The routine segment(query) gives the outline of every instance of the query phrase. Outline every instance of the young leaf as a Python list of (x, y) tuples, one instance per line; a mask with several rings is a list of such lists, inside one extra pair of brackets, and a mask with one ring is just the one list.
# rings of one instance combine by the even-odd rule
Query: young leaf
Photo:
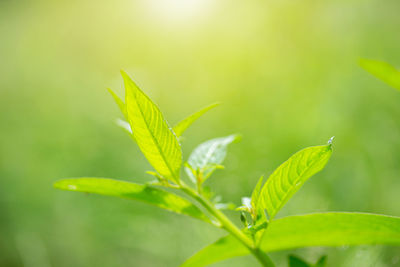
[(264, 176), (261, 176), (259, 179), (257, 184), (252, 193), (251, 199), (252, 215), (254, 221), (256, 222), (263, 212), (262, 207), (260, 207), (259, 202), (262, 184), (264, 179)]
[(289, 267), (311, 267), (310, 265), (300, 258), (294, 255), (289, 255)]
[[(361, 213), (356, 213), (336, 212), (334, 213), (319, 213), (286, 217), (272, 221), (266, 230), (264, 238), (261, 244), (261, 248), (264, 252), (268, 252), (292, 249), (303, 247), (324, 246), (333, 246), (379, 244), (400, 245), (400, 217)], [(204, 266), (237, 256), (243, 256), (250, 253), (237, 239), (230, 235), (220, 239), (216, 242), (202, 249), (186, 261), (182, 266), (194, 266), (199, 267)], [(320, 264), (324, 264), (325, 259), (322, 259)]]
[(219, 103), (214, 103), (190, 115), (178, 123), (173, 127), (173, 129), (177, 137), (180, 137), (187, 128), (195, 121), (205, 113), (211, 109), (219, 105)]
[(192, 181), (197, 181), (197, 178), (200, 178), (203, 183), (216, 169), (221, 167), (221, 165), (225, 158), (227, 153), (227, 146), (233, 142), (240, 140), (238, 135), (228, 135), (230, 136), (212, 139), (205, 142), (196, 147), (194, 151), (191, 154), (187, 162), (189, 166), (186, 166), (185, 169)]
[(120, 110), (126, 119), (127, 117), (127, 113), (125, 104), (112, 90), (108, 88), (109, 93), (111, 94), (114, 99)]
[(400, 71), (391, 65), (385, 62), (376, 60), (365, 59), (361, 59), (360, 62), (361, 67), (362, 67), (367, 71), (376, 77), (380, 79), (389, 85), (396, 89), (400, 90)]
[(121, 71), (124, 81), (126, 92), (126, 106), (128, 118), (130, 123), (134, 138), (142, 152), (150, 163), (160, 175), (179, 184), (180, 169), (182, 162), (182, 153), (180, 145), (177, 138), (168, 125), (158, 107), (152, 102), (148, 96), (144, 94), (126, 73)]
[(332, 152), (331, 145), (329, 144), (322, 146), (318, 146), (306, 148), (296, 153), (274, 171), (267, 180), (262, 189), (262, 199), (261, 204), (263, 209), (266, 209), (270, 220), (272, 220), (278, 212), (290, 198), (306, 181), (310, 177), (323, 169), (330, 157)]
[(73, 191), (99, 194), (102, 195), (112, 196), (141, 201), (177, 213), (187, 215), (207, 222), (211, 222), (206, 215), (197, 207), (187, 200), (181, 197), (163, 190), (146, 185), (142, 185), (129, 182), (103, 178), (75, 178), (71, 179), (66, 179), (55, 182), (54, 187), (59, 189)]

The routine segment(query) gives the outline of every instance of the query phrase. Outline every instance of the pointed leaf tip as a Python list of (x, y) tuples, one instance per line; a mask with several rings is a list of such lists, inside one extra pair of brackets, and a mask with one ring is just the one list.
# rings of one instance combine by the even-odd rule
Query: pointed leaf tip
[(270, 220), (272, 220), (278, 212), (286, 203), (301, 187), (309, 178), (323, 169), (327, 163), (332, 153), (331, 145), (308, 147), (296, 153), (278, 167), (269, 177), (265, 183), (261, 191), (262, 199), (261, 203), (262, 209), (266, 209)]
[(210, 105), (209, 105), (190, 115), (181, 121), (176, 124), (173, 128), (174, 131), (177, 137), (180, 137), (187, 128), (198, 119), (208, 111), (219, 105), (219, 103), (214, 103)]
[(178, 184), (180, 183), (180, 170), (182, 162), (182, 153), (180, 145), (176, 136), (170, 128), (162, 113), (158, 107), (135, 83), (124, 71), (121, 71), (124, 81), (126, 92), (126, 107), (128, 120), (135, 139), (140, 149), (154, 169), (163, 177)]
[(333, 141), (335, 137), (336, 136), (332, 136), (328, 141), (328, 143), (327, 141), (328, 145), (332, 145)]

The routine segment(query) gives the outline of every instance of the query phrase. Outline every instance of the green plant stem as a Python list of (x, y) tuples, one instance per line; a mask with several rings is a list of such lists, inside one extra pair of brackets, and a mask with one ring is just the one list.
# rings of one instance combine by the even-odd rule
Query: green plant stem
[(264, 267), (274, 267), (274, 264), (266, 253), (262, 252), (259, 248), (255, 246), (254, 242), (247, 236), (234, 224), (232, 222), (226, 215), (219, 210), (208, 200), (191, 188), (183, 184), (181, 186), (181, 190), (196, 200), (214, 216), (219, 222), (224, 229), (231, 234), (241, 242), (257, 259)]

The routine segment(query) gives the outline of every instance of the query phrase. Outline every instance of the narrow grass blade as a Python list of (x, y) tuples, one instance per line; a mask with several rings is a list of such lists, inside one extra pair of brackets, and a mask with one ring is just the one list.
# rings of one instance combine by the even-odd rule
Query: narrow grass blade
[(267, 180), (263, 187), (261, 203), (263, 209), (266, 209), (270, 220), (274, 218), (277, 213), (286, 203), (300, 188), (310, 177), (323, 169), (330, 157), (332, 152), (331, 145), (330, 144), (322, 146), (317, 146), (306, 148), (296, 153), (274, 171)]
[(205, 107), (198, 111), (190, 115), (175, 125), (173, 128), (174, 131), (177, 136), (180, 137), (187, 128), (195, 121), (199, 118), (205, 113), (215, 107), (219, 105), (219, 103), (215, 103)]
[(142, 152), (150, 163), (160, 175), (179, 184), (180, 168), (182, 164), (182, 153), (180, 145), (176, 136), (169, 127), (163, 115), (157, 106), (152, 102), (148, 96), (144, 94), (128, 75), (125, 72), (121, 71), (124, 81), (126, 92), (126, 106), (128, 118), (130, 123), (134, 138)]
[(74, 178), (68, 179), (61, 180), (55, 183), (53, 187), (64, 190), (98, 194), (102, 195), (113, 196), (128, 199), (141, 201), (176, 213), (187, 215), (207, 222), (211, 222), (206, 215), (197, 207), (187, 200), (181, 197), (163, 190), (146, 185), (137, 184), (129, 182), (103, 178)]

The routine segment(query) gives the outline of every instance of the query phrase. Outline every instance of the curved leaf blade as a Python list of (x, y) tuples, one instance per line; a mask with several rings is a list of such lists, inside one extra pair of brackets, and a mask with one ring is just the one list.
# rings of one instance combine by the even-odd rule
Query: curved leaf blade
[(160, 189), (145, 185), (105, 178), (73, 178), (69, 179), (64, 179), (56, 182), (53, 187), (64, 190), (89, 193), (93, 193), (102, 195), (113, 196), (128, 199), (141, 201), (173, 212), (189, 216), (208, 222), (211, 222), (206, 215), (196, 206), (186, 199), (176, 195)]
[(393, 66), (385, 62), (376, 60), (366, 59), (360, 59), (360, 66), (373, 75), (392, 87), (396, 89), (400, 90), (400, 71), (398, 70)]
[(111, 94), (114, 100), (118, 106), (120, 110), (126, 119), (127, 117), (127, 115), (125, 103), (123, 102), (121, 98), (117, 97), (119, 96), (114, 93), (116, 92), (113, 92), (109, 87), (108, 90), (110, 94)]
[(182, 162), (182, 153), (180, 145), (176, 136), (168, 125), (163, 115), (159, 109), (150, 99), (147, 95), (142, 92), (139, 88), (125, 72), (121, 71), (124, 81), (126, 92), (126, 106), (129, 123), (130, 123), (134, 138), (142, 152), (150, 163), (160, 175), (179, 184), (180, 169)]
[(226, 157), (228, 145), (234, 142), (239, 140), (240, 136), (238, 135), (229, 135), (229, 136), (217, 138), (212, 139), (205, 142), (196, 147), (189, 157), (187, 162), (190, 167), (191, 168), (185, 167), (186, 172), (192, 180), (192, 181), (196, 182), (196, 178), (194, 172), (201, 176), (201, 180), (204, 181), (218, 168), (220, 167)]
[[(400, 245), (400, 217), (387, 216), (374, 214), (360, 213), (333, 212), (331, 213), (319, 213), (304, 215), (290, 216), (272, 221), (266, 230), (264, 238), (261, 244), (261, 249), (265, 252), (270, 252), (304, 247), (325, 246), (333, 247), (347, 245), (375, 245), (379, 244)], [(249, 252), (241, 243), (231, 236), (227, 236), (220, 239), (216, 242), (206, 247), (187, 260), (182, 266), (194, 266), (198, 267), (203, 266), (234, 257), (247, 255)]]
[(260, 218), (264, 217), (262, 216), (263, 211), (259, 204), (260, 203), (259, 200), (261, 195), (261, 191), (262, 185), (264, 178), (263, 174), (259, 179), (252, 193), (251, 198), (251, 208), (253, 219), (256, 223)]
[(306, 148), (296, 153), (274, 171), (267, 180), (262, 189), (261, 205), (263, 209), (266, 209), (270, 220), (274, 218), (277, 213), (311, 176), (322, 170), (330, 158), (332, 152), (331, 145), (330, 144), (322, 146), (317, 146)]
[(250, 253), (248, 249), (241, 244), (237, 239), (230, 235), (221, 238), (214, 243), (204, 248), (191, 257), (183, 263), (180, 267), (200, 267), (207, 266), (220, 261), (235, 257), (247, 255)]
[(188, 127), (205, 113), (210, 110), (219, 105), (219, 103), (215, 103), (205, 107), (198, 111), (190, 115), (181, 121), (176, 124), (173, 128), (173, 130), (178, 138), (179, 138)]
[(359, 213), (333, 212), (331, 213), (320, 213), (294, 216), (290, 216), (273, 221), (266, 230), (264, 238), (261, 244), (261, 248), (266, 251), (275, 251), (302, 247), (317, 246), (331, 246), (354, 245), (379, 244), (400, 245), (400, 217), (395, 217), (383, 215)]

